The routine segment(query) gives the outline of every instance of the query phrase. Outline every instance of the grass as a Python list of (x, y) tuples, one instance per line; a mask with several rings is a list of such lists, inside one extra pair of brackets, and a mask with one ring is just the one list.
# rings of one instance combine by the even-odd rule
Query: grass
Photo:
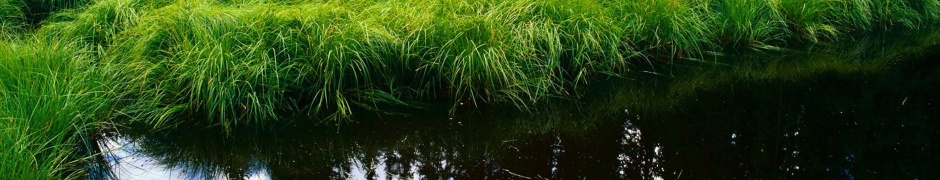
[(66, 9), (75, 8), (82, 6), (93, 1), (94, 0), (2, 0), (5, 1), (10, 1), (13, 3), (18, 3), (22, 11), (25, 22), (28, 25), (37, 25), (54, 13), (58, 11)]
[(3, 162), (0, 172), (4, 172), (2, 179), (70, 179), (83, 177), (84, 154), (77, 153), (85, 144), (83, 136), (91, 127), (107, 119), (106, 113), (112, 96), (101, 83), (105, 80), (96, 74), (94, 67), (89, 67), (90, 55), (75, 44), (54, 40), (27, 37), (17, 41), (0, 43), (0, 78), (0, 107), (0, 158)]
[(718, 14), (715, 18), (719, 25), (719, 33), (723, 35), (718, 41), (733, 44), (739, 47), (748, 46), (754, 44), (758, 44), (771, 43), (785, 39), (783, 36), (788, 34), (786, 22), (780, 9), (776, 8), (775, 2), (764, 0), (718, 0), (715, 5), (716, 11), (724, 12)]
[(412, 0), (390, 1), (357, 0), (353, 1), (170, 1), (100, 0), (75, 10), (66, 10), (50, 17), (37, 34), (75, 40), (99, 53), (106, 70), (129, 82), (126, 91), (135, 101), (120, 111), (135, 118), (159, 126), (176, 126), (186, 116), (202, 116), (202, 124), (229, 128), (242, 125), (261, 125), (291, 114), (319, 114), (338, 123), (363, 109), (406, 105), (410, 102), (445, 100), (452, 102), (455, 108), (460, 105), (510, 104), (521, 109), (542, 100), (576, 95), (578, 86), (605, 78), (622, 76), (633, 68), (656, 61), (669, 61), (697, 56), (726, 47), (743, 48), (764, 48), (796, 43), (839, 40), (844, 34), (885, 29), (903, 28), (912, 29), (935, 27), (940, 7), (936, 0), (791, 0), (644, 0), (632, 2), (603, 0), (585, 1), (561, 0), (540, 1), (450, 0), (430, 2)]
[(197, 124), (231, 129), (241, 126), (262, 126), (287, 116), (310, 115), (340, 124), (359, 112), (405, 106), (423, 102), (446, 102), (452, 111), (464, 106), (504, 105), (525, 110), (533, 105), (551, 99), (579, 97), (582, 85), (630, 75), (636, 67), (699, 57), (726, 48), (777, 49), (776, 46), (851, 40), (851, 34), (898, 29), (931, 29), (940, 22), (940, 3), (936, 0), (649, 0), (622, 1), (606, 0), (510, 0), (447, 0), (431, 1), (409, 0), (271, 0), (208, 0), (186, 1), (160, 0), (0, 0), (1, 70), (3, 133), (3, 158), (21, 166), (4, 165), (3, 172), (25, 172), (24, 177), (74, 177), (81, 172), (69, 167), (76, 157), (70, 153), (82, 132), (117, 113), (133, 121), (164, 127)]
[(24, 19), (23, 15), (24, 15), (20, 8), (19, 4), (12, 1), (0, 1), (0, 35), (2, 35), (1, 39), (9, 39), (10, 34), (14, 33), (19, 31)]

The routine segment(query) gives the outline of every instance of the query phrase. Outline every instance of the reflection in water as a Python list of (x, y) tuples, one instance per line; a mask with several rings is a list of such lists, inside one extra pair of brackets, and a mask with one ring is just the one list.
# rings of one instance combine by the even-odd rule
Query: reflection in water
[(502, 110), (507, 107), (485, 107), (481, 109), (459, 109), (452, 115), (445, 109), (428, 108), (405, 115), (360, 115), (358, 122), (340, 127), (298, 123), (273, 125), (269, 130), (241, 129), (231, 136), (224, 136), (219, 128), (182, 128), (152, 132), (135, 126), (106, 131), (108, 139), (102, 142), (115, 176), (121, 179), (435, 179), (752, 179), (812, 178), (843, 179), (865, 178), (940, 179), (935, 169), (940, 166), (940, 114), (937, 95), (940, 91), (940, 62), (930, 59), (938, 54), (919, 54), (935, 50), (940, 35), (933, 33), (913, 39), (871, 38), (859, 37), (854, 44), (810, 47), (806, 50), (786, 50), (775, 55), (749, 52), (707, 60), (656, 67), (656, 74), (638, 73), (635, 80), (595, 86), (576, 101), (566, 101), (549, 104), (525, 113)]
[(270, 174), (262, 167), (260, 162), (253, 162), (251, 168), (244, 175), (234, 176), (227, 174), (220, 169), (208, 169), (200, 170), (188, 169), (189, 166), (168, 166), (159, 164), (159, 160), (137, 152), (139, 149), (136, 144), (123, 138), (109, 138), (99, 142), (99, 146), (107, 149), (103, 151), (108, 162), (112, 169), (112, 176), (118, 179), (247, 179), (252, 180), (271, 179)]
[[(620, 178), (641, 179), (663, 179), (662, 174), (664, 171), (661, 166), (663, 154), (662, 153), (662, 146), (655, 144), (648, 146), (642, 142), (642, 132), (639, 128), (632, 124), (630, 119), (626, 119), (623, 124), (623, 137), (620, 141), (621, 151), (617, 158), (621, 162), (616, 171)], [(639, 121), (641, 116), (637, 115), (634, 120)], [(651, 152), (648, 147), (653, 147)], [(626, 172), (634, 172), (629, 174)]]

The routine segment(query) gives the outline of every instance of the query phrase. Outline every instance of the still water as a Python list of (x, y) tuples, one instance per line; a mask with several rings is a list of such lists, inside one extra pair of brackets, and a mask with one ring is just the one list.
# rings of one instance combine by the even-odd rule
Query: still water
[(822, 44), (794, 49), (765, 48), (723, 53), (709, 53), (704, 58), (673, 62), (636, 62), (636, 73), (629, 76), (596, 80), (604, 82), (579, 90), (581, 95), (535, 105), (524, 110), (514, 107), (490, 106), (483, 107), (459, 106), (451, 112), (450, 105), (417, 104), (416, 108), (384, 113), (359, 113), (352, 124), (310, 124), (308, 119), (279, 123), (263, 129), (239, 129), (228, 137), (218, 128), (185, 128), (154, 130), (127, 125), (104, 129), (99, 142), (107, 167), (98, 169), (118, 179), (613, 179), (940, 179), (940, 45), (938, 32), (860, 36), (844, 44)]

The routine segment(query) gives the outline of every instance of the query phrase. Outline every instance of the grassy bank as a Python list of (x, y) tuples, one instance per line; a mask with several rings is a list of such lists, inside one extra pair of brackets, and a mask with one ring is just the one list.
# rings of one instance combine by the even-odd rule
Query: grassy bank
[(69, 179), (83, 177), (84, 154), (79, 153), (83, 145), (95, 142), (82, 142), (88, 139), (82, 137), (89, 129), (103, 121), (109, 119), (106, 113), (113, 97), (117, 97), (107, 89), (104, 76), (97, 74), (96, 69), (90, 65), (92, 58), (89, 53), (75, 44), (51, 39), (25, 37), (21, 40), (0, 42), (0, 78), (0, 107), (0, 152), (2, 179)]
[(506, 105), (523, 109), (544, 100), (579, 97), (579, 86), (608, 79), (628, 76), (635, 67), (700, 57), (709, 52), (740, 48), (773, 49), (799, 44), (852, 40), (851, 34), (874, 31), (935, 28), (940, 21), (940, 3), (936, 0), (649, 0), (622, 1), (606, 0), (513, 0), (442, 0), (434, 1), (400, 0), (303, 1), (219, 0), (177, 1), (167, 0), (0, 0), (0, 80), (2, 131), (3, 172), (17, 172), (27, 179), (56, 178), (81, 174), (72, 167), (78, 158), (73, 153), (83, 131), (117, 114), (158, 127), (173, 127), (184, 123), (231, 128), (237, 126), (261, 126), (290, 115), (312, 115), (337, 124), (359, 112), (403, 106), (421, 102), (444, 102), (456, 109), (460, 106)]
[(158, 1), (102, 0), (83, 9), (57, 14), (39, 33), (73, 39), (102, 52), (102, 63), (116, 66), (114, 74), (126, 73), (127, 81), (135, 85), (126, 90), (138, 99), (124, 111), (158, 126), (174, 125), (181, 116), (204, 116), (204, 124), (228, 127), (240, 125), (260, 125), (289, 113), (318, 114), (333, 120), (346, 119), (357, 111), (389, 105), (400, 105), (418, 101), (446, 100), (456, 105), (511, 104), (521, 108), (544, 99), (574, 96), (580, 84), (623, 75), (632, 68), (656, 61), (667, 61), (697, 57), (705, 52), (733, 48), (767, 48), (824, 41), (847, 40), (849, 34), (890, 29), (930, 28), (939, 21), (940, 5), (936, 0), (890, 0), (886, 1), (842, 0), (757, 1), (743, 0), (538, 1), (285, 1)]

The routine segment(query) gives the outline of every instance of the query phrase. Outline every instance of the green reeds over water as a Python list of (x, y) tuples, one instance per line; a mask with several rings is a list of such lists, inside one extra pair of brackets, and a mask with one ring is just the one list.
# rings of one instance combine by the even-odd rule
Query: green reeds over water
[(929, 28), (936, 24), (940, 8), (936, 0), (895, 0), (881, 1), (857, 0), (699, 0), (582, 1), (562, 0), (536, 1), (525, 0), (509, 1), (482, 0), (468, 1), (372, 1), (166, 1), (100, 0), (78, 11), (59, 12), (39, 33), (77, 40), (98, 51), (111, 74), (122, 74), (135, 101), (122, 112), (159, 126), (174, 125), (181, 116), (204, 116), (205, 124), (225, 126), (256, 125), (291, 114), (317, 114), (335, 120), (348, 118), (357, 109), (374, 109), (388, 105), (400, 106), (415, 101), (447, 100), (456, 105), (511, 104), (522, 109), (542, 99), (577, 96), (577, 86), (604, 78), (622, 76), (633, 67), (650, 63), (654, 60), (674, 60), (698, 56), (707, 51), (717, 51), (724, 47), (771, 47), (794, 43), (837, 40), (847, 33), (897, 28)]
[[(573, 21), (564, 23), (582, 23), (586, 26), (598, 26), (596, 31), (586, 33), (562, 29), (562, 25), (535, 13), (536, 3), (454, 2), (427, 3), (414, 2), (375, 3), (369, 2), (282, 4), (257, 4), (247, 8), (211, 3), (179, 3), (156, 10), (125, 32), (138, 34), (117, 39), (110, 50), (118, 64), (132, 65), (145, 70), (148, 82), (141, 94), (157, 101), (159, 115), (199, 112), (205, 113), (212, 124), (219, 123), (226, 127), (240, 121), (216, 120), (221, 119), (276, 119), (278, 112), (299, 111), (322, 114), (338, 119), (347, 118), (357, 106), (372, 106), (376, 104), (402, 103), (401, 99), (422, 99), (445, 98), (476, 104), (504, 102), (523, 106), (552, 94), (560, 94), (568, 76), (586, 79), (590, 69), (626, 69), (625, 54), (636, 54), (618, 42), (626, 37), (604, 35), (606, 29), (615, 29), (611, 22)], [(565, 74), (567, 66), (577, 68), (578, 74)], [(578, 54), (566, 54), (565, 44), (579, 49), (571, 51)], [(155, 124), (165, 124), (164, 120), (157, 120)], [(144, 107), (153, 108), (152, 104), (144, 103)]]
[(940, 8), (937, 0), (884, 0), (880, 1), (868, 0), (790, 0), (786, 1), (777, 1), (790, 29), (815, 42), (821, 38), (835, 40), (840, 35), (847, 32), (857, 31), (886, 30), (899, 27), (916, 29), (930, 27), (937, 24), (936, 17)]
[(940, 23), (940, 2), (933, 0), (501, 0), (195, 0), (0, 0), (0, 131), (4, 174), (25, 174), (13, 179), (40, 179), (79, 175), (80, 171), (68, 167), (81, 159), (72, 153), (81, 134), (97, 122), (112, 120), (112, 112), (132, 121), (144, 122), (159, 128), (194, 123), (231, 129), (237, 126), (260, 126), (287, 116), (310, 115), (337, 124), (362, 111), (404, 106), (421, 102), (446, 102), (454, 111), (459, 105), (480, 106), (495, 104), (524, 109), (549, 99), (580, 97), (579, 86), (611, 78), (628, 77), (631, 69), (656, 63), (692, 59), (727, 47), (740, 48), (780, 49), (774, 46), (845, 40), (854, 33), (900, 29), (933, 29)]
[(685, 53), (696, 53), (710, 47), (714, 34), (711, 24), (706, 21), (710, 15), (709, 5), (708, 1), (694, 0), (641, 0), (629, 2), (612, 1), (610, 6), (620, 11), (613, 17), (619, 17), (624, 24), (634, 25), (624, 27), (637, 30), (630, 33), (635, 41), (644, 42), (650, 48), (662, 49), (672, 55), (681, 55)]
[[(205, 124), (222, 126), (257, 125), (291, 114), (316, 114), (336, 120), (349, 118), (357, 109), (374, 109), (388, 105), (402, 106), (415, 101), (447, 100), (456, 105), (511, 104), (522, 109), (543, 99), (577, 96), (577, 86), (607, 77), (624, 76), (632, 67), (647, 64), (654, 60), (676, 60), (727, 47), (772, 47), (794, 42), (836, 40), (848, 33), (896, 28), (929, 28), (937, 23), (940, 4), (935, 0), (651, 0), (629, 1), (594, 0), (504, 1), (486, 0), (464, 1), (368, 1), (177, 1), (101, 0), (84, 5), (77, 1), (51, 7), (82, 7), (53, 14), (35, 33), (41, 36), (57, 37), (96, 52), (94, 63), (99, 70), (119, 79), (130, 102), (121, 111), (137, 120), (147, 121), (157, 126), (175, 125), (180, 116), (204, 116)], [(4, 10), (4, 16), (20, 17), (22, 5), (4, 5)]]

